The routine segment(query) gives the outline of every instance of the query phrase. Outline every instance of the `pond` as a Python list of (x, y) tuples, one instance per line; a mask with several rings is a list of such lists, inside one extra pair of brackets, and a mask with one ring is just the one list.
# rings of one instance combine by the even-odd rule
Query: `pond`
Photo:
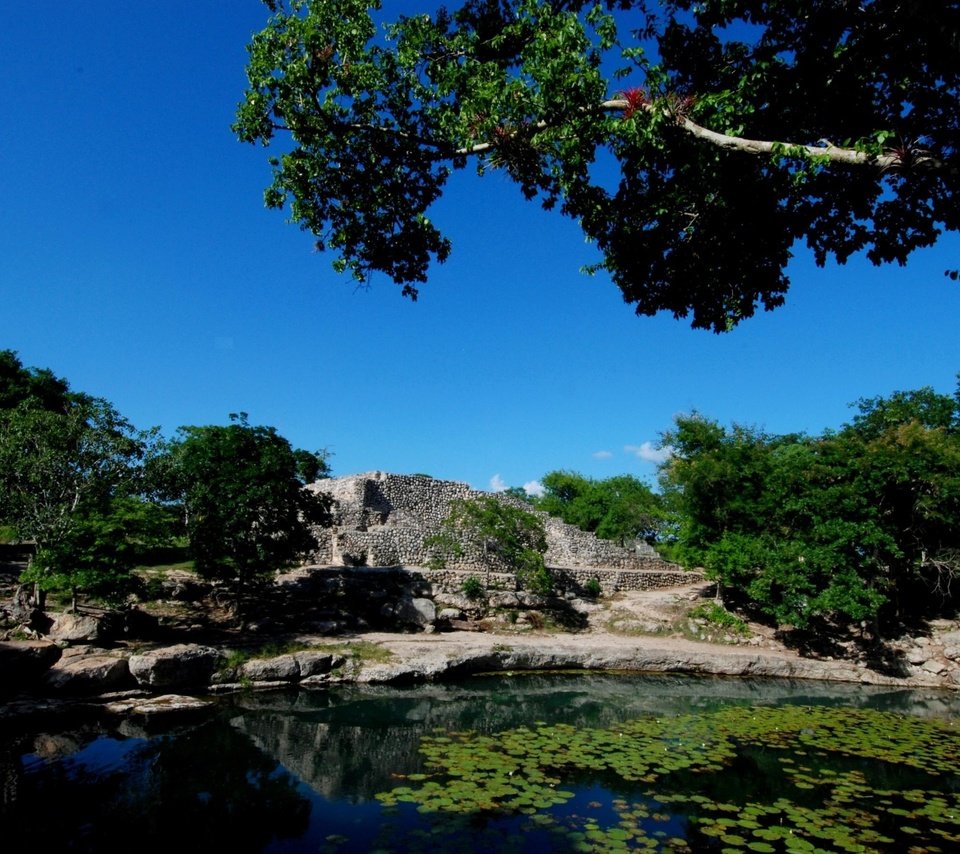
[(479, 677), (458, 684), (239, 695), (224, 699), (204, 718), (149, 730), (132, 720), (7, 733), (0, 738), (4, 850), (128, 851), (132, 850), (264, 852), (432, 851), (953, 851), (960, 843), (960, 697), (953, 694), (808, 683), (687, 677), (541, 674)]

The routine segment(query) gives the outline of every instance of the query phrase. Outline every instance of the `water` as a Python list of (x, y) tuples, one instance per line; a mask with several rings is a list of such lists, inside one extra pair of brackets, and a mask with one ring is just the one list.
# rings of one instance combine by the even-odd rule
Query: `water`
[[(71, 729), (10, 733), (0, 739), (0, 772), (4, 849), (89, 851), (276, 852), (454, 850), (724, 850), (906, 850), (917, 839), (921, 850), (957, 850), (959, 774), (936, 767), (960, 769), (960, 697), (950, 694), (809, 683), (664, 676), (552, 675), (475, 678), (459, 684), (240, 695), (225, 699), (205, 718), (148, 731), (132, 720), (88, 723)], [(827, 837), (776, 836), (784, 822), (840, 827)], [(859, 710), (849, 724), (851, 753), (834, 737), (848, 720), (817, 716), (834, 707)], [(897, 734), (874, 755), (856, 748), (857, 738), (893, 732)], [(796, 728), (784, 745), (754, 738), (754, 730)], [(772, 725), (759, 711), (778, 708), (788, 716)], [(672, 760), (666, 767), (649, 763), (654, 752)]]

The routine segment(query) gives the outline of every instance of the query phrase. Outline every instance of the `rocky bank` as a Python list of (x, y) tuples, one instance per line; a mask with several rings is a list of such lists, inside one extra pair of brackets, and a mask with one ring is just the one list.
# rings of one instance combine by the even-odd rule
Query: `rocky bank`
[(475, 673), (564, 670), (679, 673), (820, 680), (876, 685), (960, 689), (960, 623), (940, 620), (926, 634), (889, 643), (884, 657), (876, 661), (843, 649), (844, 656), (805, 656), (785, 646), (772, 632), (752, 625), (747, 633), (718, 634), (705, 621), (690, 617), (690, 609), (709, 592), (703, 583), (666, 590), (624, 594), (594, 602), (576, 600), (567, 604), (584, 619), (579, 632), (546, 630), (532, 611), (522, 612), (525, 619), (462, 623), (478, 631), (439, 631), (443, 613), (461, 613), (448, 602), (406, 604), (420, 621), (433, 616), (417, 633), (356, 631), (336, 636), (291, 633), (257, 645), (232, 643), (122, 644), (106, 647), (82, 640), (0, 642), (0, 689), (5, 699), (0, 716), (15, 716), (41, 703), (48, 708), (91, 703), (112, 712), (137, 715), (196, 710), (205, 694), (298, 686), (315, 689), (346, 682), (393, 684), (449, 680)]

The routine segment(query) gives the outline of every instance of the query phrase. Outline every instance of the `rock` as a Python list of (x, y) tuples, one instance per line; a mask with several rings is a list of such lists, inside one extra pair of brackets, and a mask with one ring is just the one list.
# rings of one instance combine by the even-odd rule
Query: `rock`
[(111, 640), (124, 639), (144, 639), (156, 636), (159, 626), (159, 618), (135, 607), (108, 612), (100, 623), (101, 639)]
[(495, 592), (488, 595), (488, 605), (492, 608), (518, 608), (520, 605), (520, 601), (516, 593), (510, 592)]
[(460, 631), (481, 632), (485, 629), (482, 624), (476, 621), (467, 619), (457, 620), (451, 619), (449, 622), (451, 630)]
[(905, 656), (906, 660), (911, 664), (916, 665), (920, 665), (927, 660), (928, 656), (925, 650), (918, 648), (911, 648), (906, 651)]
[(9, 604), (5, 608), (11, 621), (31, 628), (36, 630), (46, 623), (46, 618), (43, 612), (36, 604), (31, 594), (32, 585), (18, 585)]
[(100, 625), (99, 620), (92, 616), (79, 614), (64, 613), (54, 615), (52, 623), (46, 632), (47, 636), (56, 641), (64, 641), (70, 643), (93, 641), (100, 638)]
[(133, 683), (127, 660), (115, 656), (103, 655), (85, 655), (61, 659), (44, 677), (44, 687), (53, 692), (72, 695), (94, 695), (120, 690), (127, 687)]
[(299, 666), (299, 673), (301, 680), (327, 673), (334, 669), (343, 665), (345, 661), (344, 656), (317, 650), (319, 651), (302, 651), (293, 654)]
[(280, 685), (307, 680), (325, 675), (335, 668), (341, 666), (345, 660), (343, 656), (320, 650), (306, 650), (267, 658), (250, 660), (232, 671), (219, 674), (214, 681), (228, 684), (238, 682), (254, 682), (259, 687), (270, 683)]
[(960, 631), (945, 632), (939, 637), (944, 646), (943, 654), (947, 658), (954, 661), (960, 661)]
[(132, 698), (119, 700), (106, 704), (106, 711), (117, 714), (133, 714), (147, 716), (152, 716), (162, 714), (198, 712), (211, 708), (211, 702), (194, 697), (169, 694), (160, 696), (148, 698)]
[(137, 608), (100, 611), (96, 615), (66, 613), (54, 615), (44, 634), (58, 642), (72, 644), (134, 638), (147, 638), (155, 635), (159, 623), (157, 618)]
[(656, 634), (662, 632), (666, 628), (666, 624), (652, 620), (632, 619), (622, 619), (611, 622), (610, 627), (611, 631), (627, 634)]
[(921, 665), (922, 670), (935, 675), (943, 673), (948, 668), (943, 662), (936, 660), (928, 660)]
[(271, 681), (292, 682), (297, 681), (300, 677), (300, 666), (293, 654), (285, 654), (270, 658), (249, 660), (240, 667), (240, 679), (248, 679), (254, 682), (267, 682)]
[(437, 615), (437, 619), (442, 621), (457, 620), (463, 619), (464, 615), (460, 609), (447, 607), (438, 611)]
[(10, 641), (0, 642), (0, 696), (8, 696), (26, 688), (36, 681), (62, 657), (62, 649), (50, 641), (39, 641)]
[(170, 572), (160, 583), (162, 598), (183, 602), (197, 602), (210, 592), (211, 586), (206, 583), (200, 583), (193, 574)]
[(220, 652), (210, 647), (188, 644), (181, 644), (154, 650), (143, 654), (131, 656), (129, 660), (130, 671), (139, 684), (151, 687), (193, 687), (207, 685), (220, 660)]
[(399, 623), (413, 625), (423, 628), (434, 623), (437, 617), (436, 607), (431, 600), (423, 598), (412, 598), (410, 599), (401, 599), (396, 605), (394, 612), (395, 618)]

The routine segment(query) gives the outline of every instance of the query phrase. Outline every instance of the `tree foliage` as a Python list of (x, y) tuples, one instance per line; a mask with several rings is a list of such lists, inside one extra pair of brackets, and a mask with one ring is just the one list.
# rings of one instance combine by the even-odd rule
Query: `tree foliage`
[[(310, 526), (326, 521), (328, 506), (324, 497), (305, 490), (301, 474), (309, 469), (309, 474), (328, 471), (323, 454), (310, 455), (296, 450), (271, 427), (248, 425), (245, 414), (234, 415), (229, 426), (182, 427), (179, 438), (170, 449), (173, 479), (185, 507), (190, 548), (198, 572), (206, 577), (236, 580), (238, 604), (244, 586), (253, 579), (273, 571), (306, 552), (315, 545)], [(309, 466), (305, 456), (314, 456)]]
[(84, 502), (72, 516), (70, 524), (59, 537), (38, 550), (22, 581), (38, 581), (45, 589), (69, 592), (75, 611), (80, 591), (112, 602), (120, 602), (129, 591), (131, 570), (138, 562), (145, 549), (169, 541), (170, 520), (163, 507), (134, 495), (117, 494), (95, 504)]
[(67, 381), (54, 375), (51, 370), (25, 367), (15, 351), (3, 349), (0, 353), (0, 410), (12, 409), (25, 402), (32, 408), (55, 412), (65, 412), (78, 397), (76, 393), (71, 393)]
[(815, 620), (859, 620), (919, 616), (955, 600), (951, 584), (960, 570), (960, 407), (957, 400), (928, 388), (859, 402), (857, 416), (840, 430), (813, 437), (802, 435), (772, 436), (741, 425), (728, 429), (700, 416), (681, 416), (665, 439), (675, 451), (662, 470), (662, 483), (681, 511), (680, 541), (688, 562), (705, 566), (732, 598), (745, 600), (778, 622), (804, 626)]
[(480, 175), (493, 168), (511, 177), (525, 197), (576, 220), (602, 255), (600, 263), (639, 315), (667, 311), (700, 327), (722, 332), (757, 310), (781, 306), (790, 283), (784, 271), (796, 242), (805, 242), (820, 265), (864, 251), (873, 263), (899, 262), (960, 224), (957, 200), (960, 84), (960, 4), (953, 0), (920, 3), (908, 0), (466, 0), (454, 11), (433, 5), (384, 27), (380, 0), (264, 0), (275, 14), (249, 44), (248, 86), (233, 127), (241, 140), (268, 145), (283, 136), (265, 201), (316, 236), (318, 249), (336, 252), (335, 267), (363, 281), (379, 271), (415, 298), (432, 262), (448, 258), (451, 242), (427, 215), (454, 172), (472, 165)]
[(552, 579), (544, 564), (544, 556), (547, 546), (545, 529), (542, 521), (536, 514), (495, 496), (490, 495), (451, 502), (448, 514), (441, 525), (441, 532), (427, 541), (443, 555), (461, 556), (468, 544), (480, 549), (484, 555), (498, 560), (517, 575), (519, 581), (534, 592), (548, 594), (553, 588)]
[(540, 479), (546, 493), (534, 502), (538, 508), (601, 538), (615, 541), (627, 547), (639, 538), (652, 543), (667, 529), (667, 515), (657, 495), (642, 481), (630, 475), (623, 475), (600, 480), (587, 478), (575, 472), (552, 471)]
[(108, 401), (70, 390), (68, 383), (48, 371), (24, 368), (14, 353), (0, 352), (0, 518), (13, 527), (19, 539), (36, 543), (36, 555), (22, 580), (35, 582), (43, 590), (69, 590), (75, 600), (79, 589), (102, 593), (117, 592), (131, 565), (129, 540), (134, 528), (121, 525), (122, 507), (137, 493), (142, 461), (154, 439), (154, 433), (137, 431)]

